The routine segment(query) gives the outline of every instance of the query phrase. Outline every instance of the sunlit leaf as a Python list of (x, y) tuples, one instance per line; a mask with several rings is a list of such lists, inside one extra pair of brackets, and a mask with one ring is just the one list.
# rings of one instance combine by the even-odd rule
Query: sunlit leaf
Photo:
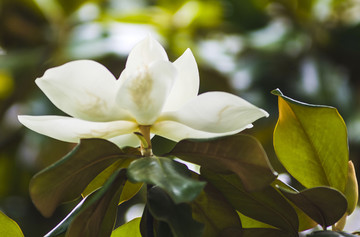
[(128, 222), (117, 228), (112, 232), (111, 237), (141, 237), (140, 230), (140, 224), (141, 218), (136, 218)]
[(44, 237), (54, 237), (66, 232), (66, 237), (91, 236), (110, 236), (115, 222), (118, 201), (122, 188), (122, 186), (126, 178), (126, 171), (123, 169), (113, 174), (106, 182), (101, 189), (99, 189), (86, 197), (75, 207), (69, 215)]
[(127, 181), (126, 181), (122, 192), (120, 197), (119, 204), (121, 203), (129, 200), (137, 194), (142, 187), (143, 185), (143, 183), (134, 183)]
[(116, 161), (99, 174), (90, 182), (82, 193), (82, 196), (85, 197), (94, 191), (103, 186), (103, 185), (106, 181), (115, 171), (121, 167), (125, 168), (130, 164), (133, 159), (127, 159), (125, 160), (120, 160)]
[(347, 202), (345, 196), (335, 189), (328, 187), (314, 187), (316, 188), (307, 189), (300, 192), (296, 192), (287, 190), (280, 188), (280, 191), (291, 201), (298, 207), (302, 210), (310, 217), (322, 226), (325, 227), (329, 226), (335, 223), (343, 216), (347, 209)]
[(193, 218), (198, 221), (205, 225), (204, 232), (204, 236), (209, 237), (217, 237), (223, 229), (230, 227), (235, 227), (237, 226), (241, 228), (241, 223), (236, 211), (216, 189), (209, 184), (205, 188), (203, 192), (191, 203), (193, 214)]
[(298, 224), (299, 226), (297, 215), (291, 205), (284, 199), (280, 193), (276, 191), (273, 187), (269, 186), (263, 190), (251, 192), (246, 191), (237, 176), (233, 175), (224, 175), (218, 174), (206, 169), (201, 168), (201, 174), (205, 179), (216, 187), (226, 198), (235, 209), (247, 216), (260, 221), (288, 232), (288, 236), (296, 236), (298, 232)]
[(180, 163), (176, 162), (168, 158), (158, 157), (152, 156), (154, 157), (147, 157), (136, 160), (131, 163), (127, 170), (129, 180), (133, 182), (142, 182), (159, 186), (167, 192), (176, 203), (189, 202), (195, 199), (201, 191), (206, 183), (195, 180), (190, 177), (190, 173), (186, 166)]
[(170, 196), (165, 193), (161, 188), (154, 186), (148, 192), (148, 203), (149, 209), (154, 218), (161, 221), (166, 222), (169, 226), (171, 230), (174, 237), (197, 237), (202, 236), (203, 228), (203, 224), (202, 224), (194, 220), (193, 221), (191, 207), (185, 203), (175, 204)]
[(238, 211), (239, 218), (240, 216), (241, 223), (243, 228), (276, 228), (270, 225), (259, 221), (249, 217), (239, 212)]
[(79, 197), (88, 184), (101, 172), (117, 160), (122, 159), (126, 164), (126, 159), (135, 157), (133, 155), (129, 155), (120, 150), (116, 145), (108, 141), (101, 139), (84, 139), (69, 154), (51, 166), (45, 169), (33, 177), (30, 183), (30, 195), (35, 205), (43, 215), (47, 217), (51, 216), (55, 209), (60, 203), (73, 200)]
[(332, 107), (312, 105), (299, 102), (285, 96), (278, 90), (274, 90), (272, 93), (278, 96), (279, 110), (279, 118), (274, 133), (274, 145), (277, 156), (281, 162), (291, 175), (307, 188), (322, 186), (330, 186), (344, 192), (347, 179), (348, 157), (348, 150), (346, 125), (336, 109)]
[(224, 173), (233, 172), (240, 178), (245, 188), (249, 190), (258, 190), (270, 184), (276, 177), (265, 152), (260, 143), (253, 137), (246, 135), (237, 135), (219, 139), (205, 141), (187, 140), (180, 141), (169, 154), (199, 165), (217, 172)]
[(16, 222), (11, 219), (2, 212), (0, 210), (0, 236), (4, 236), (4, 237), (8, 236), (15, 237), (24, 237), (24, 236), (20, 228)]
[(344, 194), (346, 198), (348, 203), (347, 214), (349, 215), (355, 210), (356, 206), (357, 206), (359, 193), (358, 192), (358, 184), (355, 169), (353, 164), (352, 161), (349, 161), (348, 164), (348, 176), (346, 185), (345, 189)]

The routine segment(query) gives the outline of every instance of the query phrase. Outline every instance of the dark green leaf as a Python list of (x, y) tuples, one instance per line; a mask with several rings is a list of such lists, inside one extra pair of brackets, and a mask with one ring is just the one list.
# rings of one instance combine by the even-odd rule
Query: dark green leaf
[(109, 236), (112, 230), (116, 216), (117, 206), (122, 187), (126, 178), (126, 171), (123, 169), (113, 174), (106, 182), (102, 188), (94, 192), (82, 200), (63, 221), (44, 237), (54, 237), (66, 232), (66, 237), (87, 236)]
[(140, 230), (140, 224), (141, 218), (136, 218), (126, 223), (116, 229), (112, 232), (111, 237), (141, 237)]
[(241, 227), (241, 223), (238, 215), (236, 211), (227, 201), (215, 188), (208, 184), (203, 192), (191, 203), (193, 214), (194, 219), (204, 224), (205, 226), (204, 232), (204, 236), (209, 237), (217, 237), (223, 229), (230, 227)]
[(237, 135), (219, 139), (203, 141), (189, 140), (180, 141), (169, 154), (199, 165), (208, 169), (210, 169), (219, 173), (226, 173), (233, 172), (240, 178), (245, 188), (249, 190), (258, 190), (270, 184), (276, 177), (265, 152), (260, 143), (253, 137), (246, 135)]
[(155, 186), (148, 191), (148, 201), (149, 209), (154, 218), (160, 221), (166, 222), (169, 226), (171, 230), (174, 237), (197, 237), (202, 236), (203, 228), (203, 224), (202, 224), (194, 220), (193, 221), (191, 207), (185, 203), (175, 204), (168, 194), (160, 188)]
[(156, 237), (172, 237), (175, 235), (173, 235), (170, 227), (167, 223), (162, 221), (158, 221), (157, 230), (157, 232)]
[(127, 169), (128, 175), (129, 180), (133, 182), (144, 182), (150, 184), (156, 185), (160, 187), (166, 191), (176, 203), (189, 202), (195, 199), (201, 191), (205, 185), (205, 183), (193, 179), (189, 177), (190, 173), (186, 166), (180, 163), (173, 161), (172, 159), (160, 157), (156, 157), (147, 157), (136, 160), (131, 163)]
[[(122, 159), (126, 163), (128, 158), (132, 158), (136, 155), (129, 155), (120, 150), (116, 145), (106, 140), (100, 139), (85, 139), (80, 142), (70, 153), (54, 164), (34, 176), (30, 183), (30, 195), (35, 205), (43, 215), (47, 217), (51, 216), (55, 209), (60, 203), (73, 200), (79, 197), (88, 184), (101, 172), (117, 160)], [(118, 167), (122, 167), (120, 163)]]
[(24, 236), (20, 228), (16, 222), (11, 219), (2, 212), (0, 210), (0, 236), (4, 236), (4, 237), (8, 236), (15, 237), (24, 237)]
[[(298, 207), (295, 204), (291, 203), (296, 212), (298, 216), (299, 222), (299, 232), (313, 228), (319, 224), (316, 222), (311, 218), (303, 211)], [(297, 190), (285, 183), (284, 183), (278, 179), (276, 179), (272, 184), (271, 186), (277, 188), (281, 187), (281, 188), (289, 191), (290, 192), (297, 192)], [(250, 227), (253, 228), (255, 227)]]
[(320, 186), (330, 186), (344, 192), (347, 180), (348, 158), (348, 149), (346, 125), (336, 109), (332, 107), (311, 105), (296, 101), (283, 95), (278, 89), (271, 93), (278, 95), (279, 113), (279, 118), (274, 133), (274, 145), (276, 153), (280, 161), (293, 177), (306, 187), (309, 188)]
[(235, 209), (247, 216), (283, 230), (287, 232), (289, 236), (296, 236), (298, 232), (298, 218), (296, 213), (292, 207), (283, 197), (280, 193), (270, 186), (260, 191), (248, 192), (245, 190), (239, 178), (235, 175), (224, 175), (218, 174), (206, 169), (201, 168), (201, 174), (205, 179), (216, 187), (226, 198)]
[(291, 201), (298, 207), (302, 210), (310, 217), (322, 226), (325, 227), (335, 224), (344, 214), (347, 208), (347, 202), (345, 196), (335, 189), (328, 187), (317, 187), (309, 189), (304, 190), (300, 192), (286, 190), (280, 187), (279, 188), (283, 195)]

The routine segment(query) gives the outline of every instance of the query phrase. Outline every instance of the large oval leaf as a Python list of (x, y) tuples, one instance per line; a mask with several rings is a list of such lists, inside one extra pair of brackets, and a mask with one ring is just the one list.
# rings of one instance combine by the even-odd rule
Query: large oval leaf
[(55, 237), (66, 232), (66, 237), (91, 236), (110, 236), (115, 222), (118, 202), (123, 186), (124, 182), (126, 179), (126, 172), (124, 169), (114, 173), (106, 182), (103, 187), (92, 193), (83, 199), (72, 211), (69, 215), (44, 237)]
[(280, 193), (270, 186), (259, 191), (247, 192), (243, 187), (241, 182), (236, 175), (222, 175), (202, 168), (201, 171), (201, 175), (221, 192), (235, 209), (247, 216), (283, 230), (287, 232), (289, 236), (297, 236), (299, 223), (298, 222), (297, 214), (292, 207), (283, 197)]
[(309, 189), (304, 190), (300, 192), (290, 191), (279, 187), (279, 189), (283, 194), (287, 198), (303, 211), (310, 217), (318, 223), (324, 228), (334, 224), (343, 216), (347, 209), (347, 202), (345, 196), (337, 190), (329, 187), (317, 187)]
[(245, 188), (249, 190), (258, 190), (270, 184), (276, 177), (265, 152), (260, 143), (253, 137), (246, 135), (237, 135), (219, 139), (202, 141), (203, 140), (184, 140), (179, 142), (169, 154), (190, 162), (194, 163), (217, 172), (224, 173), (233, 172), (240, 178)]
[(241, 223), (236, 211), (227, 201), (211, 184), (207, 184), (203, 192), (191, 203), (193, 214), (194, 219), (204, 224), (205, 225), (204, 232), (203, 236), (210, 237), (218, 237), (221, 232), (225, 229), (231, 227), (241, 227)]
[(195, 199), (199, 194), (205, 185), (205, 183), (191, 178), (190, 176), (190, 172), (185, 165), (172, 160), (168, 158), (158, 157), (152, 156), (154, 157), (147, 157), (136, 160), (132, 162), (129, 166), (127, 170), (129, 180), (133, 182), (144, 182), (150, 184), (156, 185), (160, 187), (166, 191), (176, 203), (189, 202)]
[(20, 228), (16, 222), (11, 219), (2, 212), (0, 210), (0, 236), (19, 237), (24, 237), (24, 236)]
[(279, 112), (279, 118), (274, 133), (274, 145), (276, 153), (280, 161), (293, 177), (306, 187), (309, 188), (320, 186), (330, 186), (344, 192), (347, 179), (347, 174), (348, 150), (346, 125), (336, 109), (332, 107), (312, 105), (299, 102), (285, 96), (278, 90), (274, 90), (272, 93), (278, 96)]
[(166, 222), (169, 226), (171, 230), (174, 237), (197, 237), (202, 236), (203, 230), (203, 224), (202, 224), (194, 220), (193, 221), (191, 207), (185, 203), (175, 204), (171, 198), (164, 191), (158, 187), (154, 186), (148, 192), (148, 197), (147, 197), (149, 209), (154, 218), (160, 221)]
[[(30, 183), (30, 195), (35, 205), (42, 214), (47, 217), (51, 216), (55, 209), (60, 203), (73, 200), (79, 197), (88, 184), (102, 171), (116, 161), (122, 158), (125, 163), (126, 159), (136, 157), (136, 155), (123, 153), (123, 151), (114, 144), (106, 140), (100, 139), (84, 139), (67, 155), (57, 162), (34, 176)], [(118, 167), (122, 167), (120, 163)]]

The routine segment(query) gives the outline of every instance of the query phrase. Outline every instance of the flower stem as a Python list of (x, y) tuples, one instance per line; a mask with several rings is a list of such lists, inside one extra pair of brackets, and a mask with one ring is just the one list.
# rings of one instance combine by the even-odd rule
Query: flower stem
[(140, 146), (142, 156), (147, 157), (153, 156), (152, 149), (150, 134), (150, 126), (144, 125), (140, 125), (139, 128), (140, 134), (137, 134), (139, 137), (141, 141), (141, 148)]

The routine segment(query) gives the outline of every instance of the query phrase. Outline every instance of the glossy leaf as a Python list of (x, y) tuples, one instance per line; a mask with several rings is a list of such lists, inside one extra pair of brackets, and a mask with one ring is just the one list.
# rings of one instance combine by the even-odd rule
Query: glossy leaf
[(215, 237), (219, 236), (220, 232), (224, 229), (231, 227), (241, 227), (241, 223), (236, 211), (216, 189), (209, 184), (208, 184), (203, 192), (191, 203), (193, 214), (194, 219), (204, 224), (205, 225), (204, 232), (204, 236), (211, 237)]
[(92, 180), (101, 172), (117, 160), (122, 159), (126, 163), (126, 158), (133, 158), (135, 155), (129, 155), (120, 150), (116, 145), (106, 140), (100, 139), (85, 139), (80, 142), (70, 153), (54, 164), (34, 176), (30, 183), (30, 195), (35, 205), (42, 214), (47, 217), (51, 216), (55, 209), (60, 203), (73, 200), (80, 196), (83, 191)]
[(175, 204), (170, 196), (160, 188), (155, 186), (148, 191), (148, 203), (149, 209), (154, 218), (160, 221), (166, 222), (169, 226), (171, 230), (174, 237), (197, 237), (202, 236), (203, 230), (203, 224), (202, 224), (194, 220), (193, 221), (191, 207), (185, 203)]
[(195, 199), (199, 194), (205, 185), (206, 183), (195, 180), (190, 177), (190, 173), (186, 166), (180, 163), (176, 162), (168, 158), (158, 157), (152, 156), (154, 157), (147, 157), (136, 160), (131, 163), (127, 170), (129, 180), (133, 182), (144, 182), (150, 184), (156, 185), (160, 187), (166, 191), (176, 203), (189, 202)]
[(347, 178), (347, 174), (348, 150), (346, 125), (336, 109), (332, 107), (312, 105), (299, 102), (285, 96), (278, 90), (274, 90), (272, 93), (278, 96), (279, 112), (279, 118), (274, 133), (274, 145), (276, 153), (280, 161), (293, 177), (306, 187), (309, 188), (320, 186), (330, 186), (344, 192)]
[(124, 224), (117, 228), (112, 232), (111, 237), (141, 237), (140, 228), (140, 224), (141, 218), (136, 218)]
[(258, 190), (270, 184), (276, 177), (265, 152), (260, 143), (253, 137), (246, 135), (237, 135), (219, 139), (202, 141), (200, 140), (184, 140), (179, 142), (169, 154), (190, 162), (194, 163), (217, 172), (224, 173), (233, 172), (240, 178), (245, 188), (249, 190)]
[(120, 170), (112, 175), (106, 182), (102, 188), (92, 193), (83, 199), (72, 211), (69, 215), (44, 237), (54, 237), (66, 232), (66, 237), (87, 236), (110, 236), (112, 231), (116, 216), (117, 206), (123, 183), (126, 178), (126, 170)]
[(314, 187), (316, 188), (307, 189), (300, 192), (291, 191), (280, 188), (280, 190), (286, 198), (287, 198), (291, 201), (298, 207), (302, 210), (310, 217), (322, 226), (325, 227), (332, 225), (335, 223), (343, 216), (347, 209), (347, 202), (345, 196), (335, 189), (328, 187)]
[(201, 174), (205, 179), (216, 187), (226, 198), (235, 209), (247, 216), (260, 221), (288, 232), (288, 236), (296, 236), (298, 231), (298, 221), (297, 214), (289, 203), (284, 199), (280, 193), (270, 186), (260, 191), (251, 192), (247, 192), (242, 185), (241, 181), (234, 175), (225, 175), (217, 174), (211, 171), (201, 168)]
[(0, 211), (0, 236), (19, 237), (24, 237), (24, 236), (20, 228), (17, 223)]

